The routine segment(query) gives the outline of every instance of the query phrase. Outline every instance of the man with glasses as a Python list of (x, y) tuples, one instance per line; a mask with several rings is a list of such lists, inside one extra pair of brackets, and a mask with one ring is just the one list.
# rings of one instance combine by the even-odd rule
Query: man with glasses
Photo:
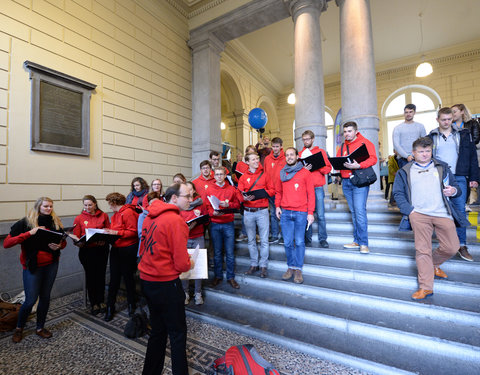
[(205, 160), (200, 163), (200, 169), (201, 175), (191, 182), (195, 185), (196, 190), (201, 197), (204, 202), (206, 202), (206, 192), (209, 186), (216, 181), (212, 175), (212, 171), (211, 164), (209, 160)]
[[(207, 207), (211, 220), (211, 239), (213, 243), (214, 251), (214, 278), (211, 284), (213, 288), (223, 281), (223, 256), (222, 251), (225, 250), (226, 264), (226, 271), (227, 281), (233, 288), (237, 289), (240, 287), (235, 280), (235, 271), (234, 247), (235, 239), (234, 214), (231, 209), (239, 209), (241, 198), (240, 194), (236, 188), (226, 182), (226, 169), (221, 166), (213, 168), (214, 174), (215, 182), (209, 186), (206, 193), (207, 197)], [(215, 200), (216, 197), (219, 201), (219, 209), (214, 209), (210, 200)]]

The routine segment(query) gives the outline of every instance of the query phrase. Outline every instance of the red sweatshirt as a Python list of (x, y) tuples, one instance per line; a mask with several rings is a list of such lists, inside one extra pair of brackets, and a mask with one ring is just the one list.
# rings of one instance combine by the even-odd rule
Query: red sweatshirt
[(138, 214), (135, 210), (135, 206), (130, 204), (126, 204), (121, 207), (119, 211), (115, 213), (111, 218), (111, 229), (116, 230), (121, 237), (113, 244), (113, 247), (126, 247), (134, 244), (138, 242), (137, 224), (138, 218)]
[(241, 161), (236, 164), (236, 171), (241, 172), (239, 173), (243, 174), (247, 171), (249, 167), (247, 166), (249, 165), (244, 162), (245, 161)]
[(277, 157), (274, 156), (272, 151), (268, 156), (266, 156), (264, 163), (264, 168), (265, 172), (269, 174), (271, 179), (271, 181), (276, 181), (279, 175), (281, 169), (285, 166), (286, 162), (285, 155), (283, 149), (282, 149)]
[(199, 177), (192, 181), (197, 191), (197, 192), (201, 197), (204, 203), (207, 201), (206, 194), (208, 187), (215, 183), (215, 178), (211, 177), (207, 179), (202, 175), (199, 176)]
[[(323, 167), (315, 171), (311, 172), (314, 185), (314, 187), (319, 187), (325, 185), (326, 181), (325, 175), (331, 172), (332, 167), (328, 159), (327, 153), (322, 149), (321, 149), (317, 146), (316, 146), (309, 150), (314, 154), (321, 152), (325, 161), (326, 165)], [(300, 159), (301, 158), (303, 153), (306, 149), (305, 146), (299, 154)]]
[(315, 207), (315, 192), (311, 173), (303, 167), (301, 170), (297, 172), (293, 178), (286, 182), (282, 182), (279, 176), (276, 182), (276, 191), (275, 206), (284, 209), (295, 211), (307, 212), (309, 214), (313, 214)]
[[(191, 210), (180, 211), (180, 215), (184, 220), (186, 222), (190, 220), (194, 219), (200, 216), (208, 214), (205, 202), (202, 203), (202, 204), (196, 207)], [(188, 239), (192, 239), (200, 237), (204, 235), (204, 224), (200, 225), (196, 224), (194, 228), (189, 231), (189, 235)], [(200, 196), (196, 197), (200, 199)]]
[(86, 211), (82, 211), (81, 214), (76, 217), (74, 221), (74, 225), (73, 234), (80, 238), (81, 236), (85, 235), (86, 228), (94, 228), (99, 229), (110, 228), (110, 221), (108, 215), (104, 212), (98, 209), (97, 209), (95, 213), (91, 214)]
[(187, 249), (188, 233), (188, 227), (184, 220), (179, 214), (179, 210), (175, 205), (166, 203), (161, 201), (154, 201), (149, 207), (149, 213), (143, 222), (142, 231), (142, 239), (139, 253), (140, 259), (138, 266), (140, 273), (140, 279), (147, 281), (163, 282), (174, 280), (179, 277), (180, 273), (188, 271), (191, 265)]
[[(358, 132), (355, 140), (351, 141), (345, 141), (343, 148), (343, 155), (341, 155), (342, 147), (338, 147), (337, 156), (347, 156), (363, 144), (365, 144), (367, 148), (369, 155), (368, 159), (360, 163), (361, 169), (367, 168), (376, 164), (377, 160), (376, 152), (373, 143), (364, 137)], [(346, 169), (341, 171), (341, 178), (350, 178), (352, 171)], [(347, 149), (347, 144), (348, 146), (348, 152)]]
[[(241, 195), (236, 188), (232, 186), (225, 180), (223, 187), (218, 186), (216, 182), (209, 186), (207, 190), (206, 195), (208, 196), (212, 195), (216, 197), (221, 201), (228, 200), (229, 206), (226, 208), (237, 209), (240, 207), (240, 203), (242, 199)], [(234, 221), (234, 213), (228, 213), (221, 215), (214, 215), (214, 210), (208, 199), (206, 200), (208, 212), (210, 216), (211, 222), (216, 223), (229, 223)]]
[[(259, 168), (253, 173), (248, 169), (241, 177), (239, 181), (238, 188), (239, 192), (247, 192), (257, 179), (262, 171), (261, 168)], [(270, 196), (274, 196), (275, 192), (274, 186), (270, 176), (264, 172), (253, 188), (252, 190), (265, 189)], [(242, 199), (244, 206), (253, 208), (264, 207), (268, 207), (269, 203), (267, 198), (260, 199), (252, 201), (245, 201), (242, 195)]]

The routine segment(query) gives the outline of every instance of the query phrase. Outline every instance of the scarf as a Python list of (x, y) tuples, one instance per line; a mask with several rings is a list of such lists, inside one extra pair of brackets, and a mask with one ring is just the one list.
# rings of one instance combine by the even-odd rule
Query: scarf
[[(139, 198), (148, 194), (148, 189), (144, 189), (138, 192), (135, 190), (131, 191), (128, 195), (126, 199), (126, 203), (131, 204), (133, 201), (134, 196), (138, 197)], [(141, 206), (142, 205), (142, 201), (140, 198), (137, 203)]]
[(190, 203), (189, 209), (188, 207), (187, 211), (190, 211), (194, 209), (194, 208), (199, 206), (203, 204), (203, 201), (201, 197), (199, 197)]
[(281, 169), (280, 174), (280, 178), (282, 182), (286, 182), (292, 179), (298, 171), (299, 171), (303, 168), (303, 164), (301, 162), (297, 162), (297, 164), (292, 166), (291, 166), (287, 164)]

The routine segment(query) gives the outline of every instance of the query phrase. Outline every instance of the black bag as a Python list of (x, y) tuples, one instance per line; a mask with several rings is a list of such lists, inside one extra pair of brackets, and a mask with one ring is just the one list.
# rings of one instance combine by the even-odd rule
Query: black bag
[(133, 339), (141, 337), (147, 333), (148, 329), (148, 320), (146, 312), (139, 306), (134, 314), (128, 321), (124, 329), (124, 335), (129, 338)]
[(357, 187), (363, 187), (368, 186), (374, 183), (377, 179), (377, 177), (372, 167), (367, 167), (369, 168), (362, 169), (358, 169), (354, 170), (351, 178), (350, 179), (351, 183)]

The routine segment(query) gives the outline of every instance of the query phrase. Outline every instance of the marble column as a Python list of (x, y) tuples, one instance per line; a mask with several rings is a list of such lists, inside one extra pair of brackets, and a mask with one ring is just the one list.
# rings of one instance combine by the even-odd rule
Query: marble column
[(296, 98), (295, 111), (295, 138), (298, 149), (302, 148), (301, 134), (306, 130), (312, 130), (315, 135), (315, 145), (325, 149), (326, 139), (326, 134), (324, 104), (324, 91), (323, 70), (320, 25), (320, 13), (327, 8), (327, 0), (289, 0), (288, 6), (294, 22), (295, 77), (295, 94)]
[(192, 177), (199, 173), (199, 165), (202, 160), (208, 159), (210, 151), (215, 150), (222, 153), (222, 144), (220, 124), (221, 122), (221, 99), (220, 76), (220, 54), (224, 48), (224, 43), (220, 42), (215, 36), (207, 34), (203, 37), (201, 36), (190, 39), (189, 45), (192, 49), (192, 67), (193, 71), (192, 76)]
[[(376, 81), (370, 8), (370, 0), (335, 0), (340, 9), (340, 44), (341, 78), (342, 122), (355, 121), (361, 134), (374, 144), (378, 154), (378, 141), (379, 122), (377, 106), (377, 100)], [(369, 188), (373, 190), (380, 190), (379, 178), (376, 183)], [(379, 177), (378, 162), (374, 169)]]

